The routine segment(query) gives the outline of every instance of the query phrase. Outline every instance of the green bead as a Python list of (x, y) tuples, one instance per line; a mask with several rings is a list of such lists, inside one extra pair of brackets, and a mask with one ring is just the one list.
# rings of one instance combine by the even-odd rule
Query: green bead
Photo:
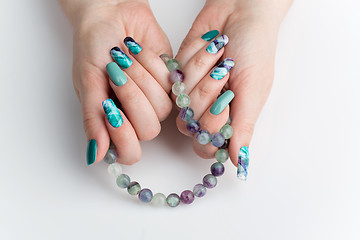
[(166, 203), (166, 196), (164, 194), (160, 193), (156, 193), (153, 197), (153, 198), (151, 202), (153, 205), (158, 206), (164, 206)]
[(190, 105), (191, 101), (190, 97), (186, 94), (184, 93), (182, 93), (178, 95), (176, 99), (176, 103), (179, 108), (189, 107), (188, 106)]
[(132, 195), (136, 195), (140, 192), (141, 188), (140, 184), (139, 183), (134, 181), (135, 182), (131, 182), (127, 188), (129, 194)]
[(178, 206), (180, 202), (180, 198), (177, 194), (173, 193), (169, 195), (168, 196), (166, 199), (167, 204), (171, 207), (174, 207)]
[(129, 176), (125, 174), (122, 174), (118, 176), (116, 180), (117, 185), (121, 188), (127, 188), (130, 184), (130, 178)]
[(220, 129), (220, 133), (224, 136), (225, 139), (230, 139), (232, 137), (233, 133), (233, 128), (228, 124), (226, 124)]
[(175, 59), (171, 59), (169, 60), (165, 63), (167, 68), (168, 68), (168, 71), (171, 72), (175, 70), (180, 70), (180, 63)]
[(228, 151), (224, 149), (220, 149), (216, 151), (215, 156), (216, 160), (221, 163), (222, 163), (226, 162), (229, 157)]

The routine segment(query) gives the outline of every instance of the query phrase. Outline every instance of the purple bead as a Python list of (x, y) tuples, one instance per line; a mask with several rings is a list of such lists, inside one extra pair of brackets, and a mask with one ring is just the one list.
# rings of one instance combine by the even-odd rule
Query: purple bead
[(203, 181), (203, 185), (207, 188), (214, 188), (217, 184), (217, 180), (215, 176), (211, 174), (207, 174), (209, 175), (204, 176)]
[(198, 132), (200, 129), (200, 123), (196, 120), (192, 120), (186, 124), (186, 127), (189, 132), (193, 134)]
[(188, 107), (185, 107), (181, 109), (179, 114), (181, 119), (188, 122), (192, 120), (194, 115), (194, 112), (192, 108)]
[(217, 132), (211, 135), (211, 141), (212, 145), (219, 148), (220, 147), (224, 144), (225, 140), (224, 136), (221, 133)]
[(225, 139), (224, 144), (219, 148), (222, 149), (227, 149), (229, 147), (230, 139)]
[(180, 70), (175, 70), (171, 72), (170, 75), (170, 80), (173, 84), (174, 83), (178, 81), (182, 82), (184, 79), (184, 75), (182, 71)]
[(144, 189), (143, 189), (139, 192), (138, 196), (139, 198), (142, 202), (146, 202), (146, 203), (151, 201), (153, 197), (153, 194), (151, 190), (146, 188)]
[(193, 192), (196, 197), (203, 197), (206, 193), (206, 187), (202, 184), (196, 184), (193, 189)]
[(195, 199), (194, 194), (193, 192), (189, 190), (186, 190), (182, 192), (180, 196), (181, 200), (184, 204), (191, 204), (194, 200)]
[(223, 164), (219, 162), (215, 162), (215, 163), (211, 165), (211, 171), (212, 175), (216, 176), (217, 177), (223, 175), (223, 174), (225, 170), (224, 166)]

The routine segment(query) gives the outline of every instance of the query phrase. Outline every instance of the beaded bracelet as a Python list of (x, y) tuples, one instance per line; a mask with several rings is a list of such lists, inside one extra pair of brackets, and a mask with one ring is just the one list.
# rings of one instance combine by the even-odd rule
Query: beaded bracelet
[(189, 107), (191, 100), (189, 96), (184, 93), (185, 89), (185, 84), (183, 83), (184, 75), (180, 69), (180, 63), (175, 59), (171, 59), (169, 55), (165, 54), (160, 56), (163, 61), (170, 72), (170, 80), (173, 84), (172, 89), (173, 94), (176, 95), (176, 105), (181, 109), (179, 114), (181, 119), (186, 122), (186, 127), (189, 132), (194, 134), (199, 144), (205, 145), (209, 143), (218, 148), (215, 154), (216, 162), (211, 165), (210, 169), (211, 173), (204, 176), (202, 182), (194, 186), (192, 191), (190, 190), (185, 190), (179, 195), (175, 193), (171, 193), (167, 197), (162, 193), (156, 193), (154, 196), (150, 189), (146, 188), (142, 189), (139, 183), (135, 181), (131, 181), (128, 175), (122, 173), (122, 168), (121, 164), (117, 163), (117, 155), (114, 144), (110, 144), (110, 147), (103, 160), (109, 164), (108, 169), (109, 174), (115, 177), (117, 186), (126, 189), (130, 195), (137, 195), (141, 201), (147, 203), (151, 202), (153, 205), (162, 206), (177, 207), (181, 202), (184, 204), (190, 204), (195, 200), (195, 196), (199, 198), (203, 197), (206, 193), (208, 189), (214, 188), (217, 184), (217, 178), (224, 174), (225, 168), (223, 163), (227, 161), (229, 157), (228, 148), (230, 139), (233, 134), (233, 129), (230, 125), (232, 121), (230, 117), (225, 125), (217, 132), (211, 135), (208, 130), (202, 129), (201, 130), (199, 121), (193, 119), (194, 115), (193, 109)]

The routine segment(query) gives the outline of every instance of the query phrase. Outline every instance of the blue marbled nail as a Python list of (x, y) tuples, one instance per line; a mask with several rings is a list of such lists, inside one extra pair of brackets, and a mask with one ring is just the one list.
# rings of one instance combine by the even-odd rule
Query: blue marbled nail
[(229, 42), (229, 38), (225, 35), (221, 35), (218, 37), (212, 42), (210, 44), (207, 48), (206, 50), (211, 54), (215, 54)]
[(227, 58), (222, 61), (210, 74), (211, 77), (217, 80), (221, 80), (232, 68), (235, 64), (233, 59), (229, 58)]
[(112, 126), (116, 128), (121, 126), (123, 124), (123, 120), (119, 110), (118, 109), (112, 99), (108, 99), (102, 102), (102, 104), (103, 108), (109, 122)]
[(137, 55), (140, 51), (141, 53), (142, 48), (134, 39), (130, 37), (126, 37), (124, 40), (124, 43), (129, 50), (135, 55)]
[(246, 181), (248, 173), (249, 157), (249, 150), (247, 146), (243, 146), (239, 151), (238, 160), (237, 177), (242, 180)]
[(131, 66), (133, 62), (132, 61), (119, 47), (113, 47), (110, 52), (111, 55), (115, 62), (116, 61), (118, 63), (121, 68), (125, 69)]

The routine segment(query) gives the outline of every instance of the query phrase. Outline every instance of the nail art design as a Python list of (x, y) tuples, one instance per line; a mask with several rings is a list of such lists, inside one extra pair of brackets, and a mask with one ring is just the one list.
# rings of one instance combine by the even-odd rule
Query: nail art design
[(240, 150), (239, 153), (238, 160), (237, 177), (242, 180), (246, 181), (248, 173), (249, 157), (249, 150), (247, 146), (243, 146)]
[(221, 80), (232, 68), (235, 64), (233, 59), (229, 58), (227, 58), (217, 66), (210, 74), (211, 77), (217, 80)]
[(232, 100), (233, 99), (235, 95), (234, 94), (231, 90), (228, 90), (219, 97), (217, 99), (213, 105), (212, 106), (210, 110), (210, 111), (212, 114), (217, 115), (221, 113)]
[(212, 30), (204, 34), (201, 38), (204, 40), (209, 42), (210, 41), (214, 38), (219, 34), (219, 31), (217, 30)]
[(110, 62), (112, 63), (107, 64), (106, 69), (110, 78), (112, 81), (116, 86), (120, 86), (124, 85), (127, 81), (126, 75), (124, 73), (121, 69), (115, 62)]
[(140, 51), (141, 53), (142, 48), (134, 39), (130, 37), (126, 37), (124, 40), (124, 43), (129, 50), (135, 55), (137, 55)]
[(103, 101), (102, 105), (105, 113), (109, 122), (112, 126), (116, 128), (119, 127), (123, 124), (123, 120), (119, 110), (118, 109), (112, 99), (108, 99), (104, 101)]
[(90, 165), (94, 163), (96, 159), (97, 151), (97, 143), (95, 139), (90, 139), (92, 140), (89, 140), (87, 147), (87, 165)]
[(212, 42), (210, 44), (207, 48), (206, 51), (212, 54), (215, 54), (229, 42), (229, 38), (225, 35), (221, 35), (218, 37)]
[(121, 68), (125, 69), (131, 66), (133, 62), (132, 61), (119, 47), (113, 47), (110, 52), (111, 55), (115, 62), (117, 62)]

